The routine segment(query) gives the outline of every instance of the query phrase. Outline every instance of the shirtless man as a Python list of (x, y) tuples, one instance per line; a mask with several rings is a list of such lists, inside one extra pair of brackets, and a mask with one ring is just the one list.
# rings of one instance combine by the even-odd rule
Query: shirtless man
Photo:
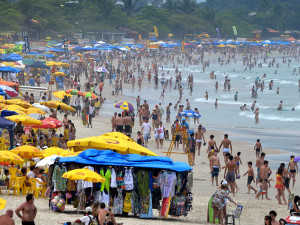
[(126, 115), (123, 119), (123, 123), (125, 128), (125, 134), (130, 134), (131, 132), (131, 122), (132, 124), (131, 116), (130, 118), (128, 112), (126, 112), (125, 116)]
[(292, 174), (289, 172), (287, 168), (285, 168), (285, 163), (281, 163), (280, 166), (281, 167), (283, 168), (283, 173), (284, 185), (289, 194), (291, 194), (291, 192), (289, 186), (290, 182), (290, 178)]
[(13, 210), (9, 209), (8, 209), (4, 215), (0, 216), (0, 224), (3, 225), (1, 224), (6, 225), (15, 225), (13, 218), (12, 220), (13, 214)]
[(146, 100), (145, 99), (143, 105), (146, 110), (150, 109), (149, 108), (149, 106)]
[[(35, 225), (34, 220), (36, 216), (37, 212), (37, 209), (35, 205), (34, 204), (34, 199), (32, 194), (28, 194), (26, 197), (26, 202), (22, 203), (15, 211), (16, 215), (21, 218), (22, 222), (22, 225)], [(20, 213), (22, 210), (22, 214)]]
[(219, 151), (214, 151), (213, 155), (210, 159), (210, 168), (211, 176), (212, 186), (214, 186), (214, 178), (215, 176), (215, 181), (217, 187), (218, 185), (218, 176), (220, 171), (221, 173), (221, 167), (219, 157), (217, 156), (218, 152)]
[(115, 112), (113, 117), (111, 118), (112, 130), (111, 132), (115, 132), (114, 131), (116, 127), (116, 125), (117, 113)]
[(276, 218), (277, 214), (276, 211), (273, 210), (269, 212), (269, 216), (271, 217), (271, 225), (281, 225), (281, 223), (277, 221), (276, 222)]
[(256, 99), (252, 104), (251, 106), (251, 110), (254, 111), (256, 103)]
[(115, 123), (116, 121), (116, 131), (119, 132), (123, 132), (123, 128), (124, 122), (122, 116), (121, 118), (121, 113), (119, 113), (117, 118), (116, 119)]
[(236, 156), (234, 156), (234, 162), (235, 160), (237, 167), (237, 171), (236, 169), (237, 174), (240, 174), (239, 165), (242, 165), (242, 162), (240, 157), (241, 153), (242, 152), (238, 152)]
[(63, 122), (65, 128), (68, 124), (69, 119), (67, 118), (67, 114), (65, 114), (64, 117)]
[(260, 140), (261, 139), (257, 139), (257, 141), (254, 147), (254, 150), (256, 150), (256, 158), (259, 158), (259, 156), (262, 151), (262, 146)]
[(230, 152), (232, 155), (232, 146), (231, 142), (228, 138), (228, 134), (226, 134), (225, 133), (224, 138), (221, 143), (219, 147), (220, 150), (223, 144), (223, 155), (224, 157), (226, 153), (229, 152), (229, 148), (230, 148)]
[(174, 106), (174, 110), (178, 111), (177, 110), (177, 106), (178, 108), (179, 101), (177, 101)]
[[(229, 158), (229, 162), (227, 162), (225, 167), (224, 178), (228, 183), (230, 187), (231, 191), (232, 194), (233, 192), (233, 197), (235, 194), (235, 188), (236, 184), (235, 183), (236, 175), (235, 171), (237, 170), (237, 166), (234, 160), (232, 155), (230, 155)], [(237, 190), (238, 192), (238, 189)]]
[(295, 180), (296, 171), (298, 175), (298, 167), (297, 162), (294, 162), (294, 156), (292, 156), (294, 155), (290, 156), (291, 161), (289, 162), (287, 170), (289, 170), (290, 168), (291, 177), (293, 180), (293, 187), (294, 187), (296, 179)]
[(170, 117), (171, 113), (170, 108), (172, 104), (173, 103), (169, 103), (166, 108), (166, 123), (170, 123)]
[(260, 169), (259, 174), (260, 178), (260, 182), (261, 182), (263, 186), (263, 191), (264, 189), (266, 191), (265, 195), (267, 200), (271, 200), (272, 199), (268, 198), (268, 182), (269, 174), (272, 173), (272, 172), (269, 166), (268, 167), (268, 162), (266, 159), (263, 163), (263, 164)]
[(141, 100), (140, 96), (137, 96), (136, 100), (137, 106), (137, 110), (140, 106), (140, 102)]
[(257, 192), (257, 190), (251, 186), (251, 184), (254, 178), (254, 173), (252, 165), (252, 162), (250, 161), (246, 164), (248, 164), (248, 168), (247, 172), (242, 176), (246, 176), (248, 173), (248, 177), (247, 184), (248, 190), (247, 194), (250, 194), (250, 191), (251, 189), (255, 191), (255, 195)]
[(256, 159), (257, 174), (256, 183), (257, 185), (258, 183), (259, 182), (261, 178), (259, 176), (260, 169), (263, 164), (265, 156), (265, 153), (262, 152), (260, 157)]
[(197, 142), (198, 155), (200, 155), (200, 151), (202, 143), (202, 138), (204, 143), (205, 143), (204, 131), (203, 130), (202, 125), (199, 125), (198, 130), (195, 134), (196, 144)]
[(280, 101), (279, 105), (277, 109), (279, 111), (283, 110), (282, 109), (282, 105), (283, 101)]
[[(105, 208), (105, 203), (101, 203), (100, 205), (100, 209), (98, 211), (98, 220), (100, 225), (103, 225), (109, 223), (110, 221), (113, 222), (114, 225), (118, 225), (115, 220), (114, 215), (115, 214), (110, 211), (106, 209)], [(121, 224), (123, 224), (122, 222)]]
[(212, 140), (214, 139), (214, 135), (210, 135), (210, 139), (208, 143), (207, 154), (208, 152), (208, 158), (210, 158), (213, 154), (212, 155), (213, 151), (218, 151), (217, 144), (216, 146), (216, 141)]

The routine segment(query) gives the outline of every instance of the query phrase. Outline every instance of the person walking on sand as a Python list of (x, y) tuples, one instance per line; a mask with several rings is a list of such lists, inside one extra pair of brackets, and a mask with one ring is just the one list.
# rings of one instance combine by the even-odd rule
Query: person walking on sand
[(210, 158), (213, 154), (214, 151), (218, 151), (217, 144), (216, 146), (216, 141), (212, 140), (214, 139), (214, 135), (210, 135), (210, 139), (208, 143), (208, 147), (206, 153), (208, 153), (208, 158)]
[(285, 168), (285, 163), (281, 163), (280, 166), (281, 167), (283, 168), (283, 173), (284, 185), (289, 194), (291, 194), (291, 191), (289, 187), (290, 182), (290, 178), (291, 174), (288, 170), (289, 169)]
[(13, 216), (13, 210), (9, 209), (6, 212), (6, 214), (0, 216), (0, 224), (3, 225), (15, 225), (15, 223), (13, 219), (12, 220)]
[(260, 154), (262, 151), (262, 146), (260, 140), (261, 139), (257, 139), (257, 141), (254, 147), (254, 149), (256, 152), (256, 158), (259, 158)]
[[(35, 223), (34, 221), (37, 214), (37, 209), (35, 205), (34, 206), (34, 201), (33, 194), (28, 194), (26, 197), (26, 202), (22, 203), (15, 211), (16, 215), (22, 220), (22, 225), (35, 225)], [(21, 211), (22, 213), (22, 214), (20, 213)]]
[(113, 117), (111, 118), (112, 130), (111, 132), (114, 132), (115, 128), (116, 130), (116, 125), (117, 113), (115, 112)]
[(218, 151), (214, 151), (213, 155), (210, 159), (210, 170), (211, 176), (212, 186), (214, 186), (214, 178), (215, 180), (216, 186), (220, 186), (218, 184), (218, 178), (219, 174), (221, 171), (220, 159), (219, 158), (217, 155), (218, 155)]
[(284, 204), (285, 205), (287, 204), (284, 193), (284, 187), (285, 189), (284, 185), (283, 170), (285, 170), (281, 167), (280, 166), (276, 174), (276, 182), (275, 187), (277, 190), (277, 195), (276, 197), (278, 201), (279, 206), (280, 205), (282, 205), (281, 198), (282, 197)]
[(234, 156), (234, 160), (237, 166), (237, 168), (236, 173), (239, 174), (240, 174), (239, 165), (242, 165), (242, 162), (240, 157), (241, 153), (242, 152), (238, 152), (236, 156)]
[(170, 108), (172, 105), (172, 103), (169, 103), (166, 108), (166, 123), (170, 123), (170, 117), (171, 113)]
[(254, 171), (252, 166), (252, 162), (250, 161), (246, 164), (248, 164), (248, 168), (247, 172), (242, 176), (246, 176), (248, 174), (247, 184), (248, 190), (247, 194), (250, 194), (250, 191), (251, 189), (255, 191), (255, 195), (257, 192), (257, 190), (251, 186), (251, 184), (254, 178)]
[(260, 169), (262, 166), (264, 162), (265, 155), (266, 154), (262, 152), (259, 158), (256, 159), (257, 175), (256, 182), (256, 186), (261, 179), (259, 175)]
[[(224, 178), (228, 183), (230, 187), (231, 191), (231, 194), (232, 192), (234, 197), (235, 193), (235, 188), (236, 184), (235, 183), (237, 173), (236, 175), (235, 171), (237, 171), (237, 166), (235, 162), (234, 160), (233, 162), (233, 157), (231, 154), (229, 157), (229, 162), (227, 162), (225, 167)], [(238, 193), (238, 188), (237, 191)]]
[(225, 133), (224, 138), (221, 143), (219, 147), (220, 150), (223, 145), (223, 156), (225, 159), (225, 155), (228, 151), (229, 153), (229, 148), (230, 150), (231, 155), (232, 153), (232, 144), (230, 140), (228, 138), (228, 134), (226, 134)]
[(123, 127), (124, 123), (123, 119), (121, 115), (121, 113), (119, 113), (117, 118), (116, 119), (116, 130), (117, 132), (121, 132), (122, 134), (123, 130)]
[(291, 161), (289, 162), (288, 167), (287, 169), (289, 170), (290, 168), (290, 173), (292, 174), (291, 177), (293, 180), (293, 187), (294, 187), (296, 179), (295, 180), (296, 173), (296, 171), (298, 175), (298, 167), (297, 162), (294, 162), (294, 157), (292, 154), (290, 157)]
[(200, 152), (202, 143), (202, 139), (203, 139), (203, 143), (205, 143), (204, 131), (203, 130), (202, 125), (199, 125), (198, 127), (198, 131), (196, 131), (195, 136), (196, 142), (197, 144), (198, 154), (200, 157)]
[(271, 200), (272, 199), (268, 198), (268, 183), (269, 173), (273, 173), (272, 172), (268, 165), (268, 161), (266, 159), (260, 169), (259, 174), (260, 178), (260, 182), (261, 182), (263, 186), (263, 191), (264, 189), (266, 193), (265, 194), (267, 200)]
[(150, 137), (151, 133), (151, 123), (150, 125), (149, 120), (147, 117), (144, 121), (144, 123), (142, 125), (141, 131), (144, 136), (144, 143), (145, 147), (147, 147), (148, 141), (149, 138), (150, 140), (151, 136)]

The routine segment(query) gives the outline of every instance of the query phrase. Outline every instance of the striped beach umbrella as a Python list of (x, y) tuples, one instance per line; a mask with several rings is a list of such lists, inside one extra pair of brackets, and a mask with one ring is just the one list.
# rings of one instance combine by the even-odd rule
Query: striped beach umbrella
[(128, 111), (134, 111), (134, 107), (133, 106), (130, 102), (125, 101), (121, 101), (117, 103), (115, 103), (114, 107), (122, 109)]

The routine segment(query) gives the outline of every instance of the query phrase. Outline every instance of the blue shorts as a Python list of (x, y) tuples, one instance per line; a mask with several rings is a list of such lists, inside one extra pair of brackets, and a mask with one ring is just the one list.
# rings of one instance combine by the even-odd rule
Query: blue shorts
[(211, 174), (212, 177), (218, 177), (219, 173), (219, 167), (213, 167), (213, 170)]
[(144, 140), (145, 140), (149, 141), (147, 140), (152, 138), (151, 137), (150, 134), (144, 134)]

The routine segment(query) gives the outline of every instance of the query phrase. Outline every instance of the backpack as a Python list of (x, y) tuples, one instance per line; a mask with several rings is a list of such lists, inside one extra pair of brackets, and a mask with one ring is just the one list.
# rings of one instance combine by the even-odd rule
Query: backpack
[(91, 218), (92, 217), (88, 216), (90, 220), (89, 221), (88, 225), (98, 225), (98, 223), (95, 217)]

